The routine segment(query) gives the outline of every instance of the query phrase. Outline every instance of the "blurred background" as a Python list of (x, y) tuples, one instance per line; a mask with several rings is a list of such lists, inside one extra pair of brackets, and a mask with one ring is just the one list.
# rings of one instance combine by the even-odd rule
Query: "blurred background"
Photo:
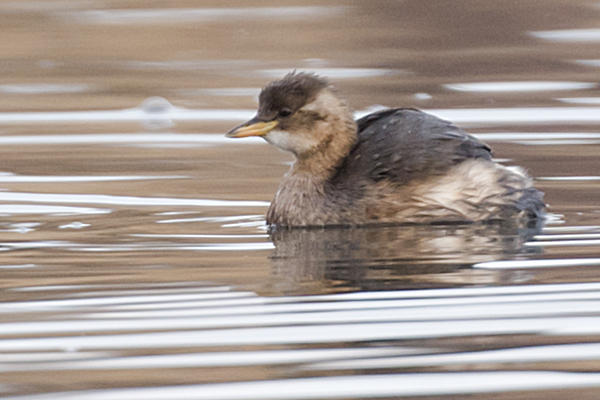
[[(592, 0), (514, 1), (510, 0), (296, 1), (0, 0), (0, 345), (0, 397), (19, 399), (358, 399), (369, 398), (520, 399), (598, 399), (600, 391), (600, 143), (600, 3)], [(416, 107), (452, 121), (491, 145), (497, 162), (526, 167), (544, 193), (550, 215), (543, 231), (512, 226), (418, 226), (300, 232), (268, 236), (263, 217), (280, 179), (294, 159), (259, 140), (227, 140), (223, 133), (254, 115), (261, 86), (294, 70), (312, 71), (328, 77), (360, 115), (381, 107)]]

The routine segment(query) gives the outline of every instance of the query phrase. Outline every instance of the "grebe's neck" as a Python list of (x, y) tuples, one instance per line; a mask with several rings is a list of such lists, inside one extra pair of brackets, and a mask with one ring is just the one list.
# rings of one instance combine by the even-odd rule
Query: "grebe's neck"
[(304, 118), (310, 119), (312, 123), (301, 125), (306, 127), (287, 132), (283, 131), (274, 131), (265, 138), (270, 142), (280, 148), (292, 152), (296, 157), (296, 161), (282, 180), (267, 215), (267, 223), (288, 226), (325, 225), (336, 214), (325, 211), (332, 206), (335, 194), (330, 185), (329, 181), (343, 161), (349, 154), (357, 139), (357, 125), (349, 108), (345, 103), (329, 90), (323, 90), (315, 99), (297, 112), (299, 119)]
[(342, 161), (349, 153), (356, 141), (357, 133), (357, 126), (351, 111), (347, 105), (330, 91), (324, 91), (308, 106), (319, 109), (324, 118), (314, 123), (311, 136), (317, 139), (313, 145), (302, 152), (295, 153), (296, 161), (289, 174), (301, 176), (305, 174), (312, 175), (315, 180), (324, 180), (329, 178)]

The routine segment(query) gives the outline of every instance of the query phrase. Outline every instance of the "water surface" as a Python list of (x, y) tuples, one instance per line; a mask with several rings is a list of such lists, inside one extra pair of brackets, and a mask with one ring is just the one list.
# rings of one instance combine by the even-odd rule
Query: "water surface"
[[(598, 90), (600, 4), (588, 1), (520, 2), (516, 1), (290, 2), (205, 2), (33, 1), (0, 1), (0, 71), (0, 277), (0, 396), (12, 399), (365, 399), (369, 398), (520, 399), (598, 399), (600, 391), (600, 117)], [(266, 233), (265, 211), (292, 158), (258, 140), (227, 140), (222, 134), (253, 115), (261, 86), (293, 69), (313, 71), (330, 77), (360, 115), (385, 106), (415, 106), (452, 121), (490, 144), (499, 163), (526, 167), (544, 193), (550, 215), (544, 227), (503, 224), (383, 227)]]

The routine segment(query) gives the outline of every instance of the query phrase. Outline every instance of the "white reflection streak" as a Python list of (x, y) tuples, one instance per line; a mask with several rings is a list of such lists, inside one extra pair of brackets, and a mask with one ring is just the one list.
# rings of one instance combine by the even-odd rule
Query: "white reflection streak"
[[(162, 118), (169, 119), (173, 121), (231, 121), (246, 120), (251, 118), (256, 114), (256, 110), (214, 109), (200, 109), (190, 110), (172, 106), (158, 112), (148, 112), (142, 107), (120, 110), (82, 111), (58, 112), (14, 112), (0, 113), (0, 123), (79, 123), (102, 122), (145, 122), (151, 119)], [(163, 136), (172, 137), (177, 135), (173, 134), (163, 135)]]
[[(595, 246), (600, 245), (600, 240), (567, 240), (561, 241), (558, 240), (550, 242), (551, 241), (543, 242), (528, 242), (523, 245), (529, 247), (546, 247), (575, 246)], [(590, 265), (588, 264), (582, 264), (585, 265)], [(596, 265), (596, 263), (591, 265)], [(581, 263), (577, 265), (582, 265)]]
[[(422, 310), (428, 310), (424, 307), (451, 306), (460, 306), (463, 311), (457, 311), (456, 318), (460, 315), (471, 312), (461, 307), (479, 305), (487, 307), (494, 305), (516, 303), (514, 304), (564, 301), (575, 306), (577, 300), (600, 300), (600, 291), (582, 291), (580, 292), (564, 292), (532, 294), (467, 297), (447, 297), (388, 300), (366, 299), (369, 301), (352, 301), (310, 302), (310, 297), (304, 302), (277, 302), (278, 299), (257, 297), (252, 304), (249, 300), (220, 302), (212, 305), (218, 308), (210, 308), (203, 302), (168, 303), (162, 304), (140, 304), (132, 306), (127, 305), (112, 307), (113, 310), (127, 310), (129, 311), (91, 314), (84, 317), (88, 318), (163, 318), (238, 315), (288, 313), (327, 312), (349, 310), (356, 312), (363, 310), (380, 310), (393, 308), (398, 312), (411, 308)], [(422, 319), (420, 315), (409, 314), (411, 318)], [(132, 310), (148, 310), (152, 311), (140, 311), (132, 312)], [(522, 311), (527, 312), (525, 306)], [(444, 316), (444, 320), (451, 317)], [(592, 304), (585, 307), (594, 307)]]
[(600, 133), (594, 133), (584, 132), (580, 133), (572, 132), (565, 133), (545, 132), (538, 132), (534, 133), (528, 132), (497, 132), (493, 133), (478, 133), (473, 135), (482, 140), (489, 141), (512, 141), (535, 140), (547, 140), (551, 139), (556, 140), (589, 139), (600, 139)]
[(580, 60), (575, 60), (574, 63), (581, 65), (592, 67), (600, 67), (600, 59), (582, 59)]
[(177, 246), (176, 249), (181, 250), (221, 251), (235, 251), (258, 250), (270, 250), (275, 249), (274, 243), (269, 242), (262, 242), (258, 243), (224, 243), (204, 245), (190, 246)]
[(257, 98), (261, 90), (260, 88), (219, 88), (217, 89), (186, 89), (179, 91), (182, 93), (195, 96), (200, 95), (235, 97), (251, 96)]
[[(161, 289), (161, 293), (169, 293), (173, 290), (189, 292), (190, 290), (200, 292), (219, 292), (230, 291), (233, 289), (228, 286), (213, 286), (195, 287), (192, 289), (189, 288), (194, 285), (202, 285), (206, 282), (185, 281), (181, 282), (173, 282), (148, 283), (138, 284), (90, 284), (58, 285), (31, 286), (15, 287), (7, 289), (13, 291), (26, 291), (30, 292), (41, 291), (63, 291), (67, 290), (76, 291), (81, 291), (86, 294), (95, 293), (89, 289), (107, 289), (105, 288), (120, 289), (126, 288), (130, 290), (123, 291), (119, 291), (119, 293), (135, 292), (136, 294), (148, 292), (155, 293), (157, 288)], [(163, 288), (176, 288), (166, 290)], [(116, 293), (111, 290), (110, 294)], [(145, 289), (134, 289), (140, 287)]]
[(56, 13), (60, 17), (72, 19), (85, 24), (91, 23), (116, 25), (120, 24), (151, 23), (167, 24), (193, 22), (207, 22), (223, 20), (259, 20), (268, 21), (272, 18), (282, 18), (290, 20), (309, 18), (321, 18), (334, 16), (346, 11), (348, 7), (328, 7), (320, 6), (306, 7), (300, 6), (296, 7), (259, 7), (237, 8), (174, 8), (152, 9), (126, 9), (92, 10)]
[(562, 98), (556, 99), (562, 102), (574, 104), (596, 104), (600, 105), (600, 97), (589, 97), (583, 98)]
[(588, 89), (597, 86), (593, 83), (583, 82), (549, 81), (525, 81), (521, 82), (482, 82), (466, 83), (448, 84), (442, 85), (448, 89), (456, 91), (473, 92), (522, 92), (545, 91), (572, 90)]
[[(210, 109), (184, 109), (176, 107), (170, 107), (159, 112), (150, 113), (140, 107), (130, 109), (105, 111), (37, 112), (0, 113), (0, 124), (56, 123), (122, 122), (146, 122), (159, 118), (175, 122), (180, 121), (226, 121), (231, 122), (248, 120), (256, 114), (256, 110)], [(588, 124), (600, 122), (600, 113), (598, 107), (532, 107), (530, 108), (482, 108), (460, 109), (433, 109), (425, 111), (444, 119), (451, 120), (457, 124), (470, 125), (535, 124), (572, 123)], [(37, 144), (52, 143), (56, 144), (59, 139), (69, 144), (69, 136), (78, 142), (84, 138), (75, 139), (78, 135), (52, 135), (45, 139), (41, 136), (10, 136), (1, 138), (0, 144)], [(144, 138), (149, 139), (151, 135), (122, 134), (124, 135), (84, 135), (103, 143), (119, 143), (119, 136), (128, 143), (137, 137), (137, 142), (144, 142)], [(156, 134), (152, 141), (169, 143), (186, 138), (190, 141), (196, 136), (210, 139), (209, 135), (166, 134)], [(355, 113), (357, 118), (373, 111), (367, 110)], [(221, 135), (221, 141), (226, 139)]]
[(58, 229), (80, 229), (91, 226), (91, 224), (89, 224), (78, 222), (74, 222), (72, 223), (66, 224), (58, 226)]
[(580, 259), (554, 259), (532, 260), (504, 261), (496, 261), (480, 263), (473, 265), (473, 268), (497, 270), (529, 268), (549, 268), (568, 267), (583, 266), (600, 265), (600, 258), (582, 258)]
[[(63, 248), (70, 248), (78, 245), (65, 241), (26, 241), (18, 242), (14, 242), (6, 242), (0, 243), (0, 251), (14, 250), (37, 249), (52, 248), (50, 249)], [(0, 307), (2, 307), (2, 303), (0, 303)]]
[(600, 230), (600, 226), (596, 225), (591, 226), (587, 226), (583, 225), (585, 226), (571, 226), (549, 227), (544, 227), (543, 229), (543, 233), (562, 232), (572, 232), (593, 231), (598, 231)]
[(112, 211), (109, 209), (90, 208), (82, 207), (55, 206), (39, 205), (8, 204), (7, 204), (0, 204), (0, 215), (25, 214), (38, 214), (61, 215), (84, 215), (107, 214)]
[(529, 34), (534, 37), (551, 42), (600, 42), (600, 29), (573, 29), (571, 30), (561, 30), (539, 31), (530, 32)]
[(514, 141), (513, 143), (517, 144), (539, 146), (545, 145), (548, 146), (573, 145), (589, 145), (600, 144), (600, 140), (536, 140), (534, 141)]
[(139, 206), (186, 206), (209, 207), (265, 207), (269, 205), (269, 202), (256, 201), (238, 201), (195, 199), (148, 197), (121, 196), (86, 194), (52, 194), (13, 192), (0, 192), (0, 201), (38, 202), (41, 203), (61, 203), (92, 204), (116, 205)]
[[(90, 352), (68, 353), (62, 353), (50, 352), (48, 353), (39, 352), (35, 353), (5, 353), (0, 355), (0, 363), (28, 363), (49, 362), (62, 361), (60, 362), (90, 359), (114, 356), (114, 354), (103, 352)], [(0, 365), (0, 370), (6, 371), (5, 367)]]
[(324, 295), (289, 297), (278, 300), (285, 300), (285, 302), (336, 301), (387, 299), (416, 299), (439, 298), (439, 301), (446, 301), (444, 299), (465, 296), (482, 296), (516, 294), (522, 295), (537, 294), (549, 294), (591, 291), (600, 291), (600, 283), (593, 282), (591, 283), (559, 284), (529, 285), (516, 286), (484, 287), (479, 288), (475, 287), (446, 289), (413, 290), (395, 291), (363, 292), (357, 292), (329, 295)]
[[(148, 133), (141, 134), (81, 134), (59, 135), (30, 135), (0, 136), (0, 145), (62, 145), (81, 144), (85, 145), (102, 144), (145, 144), (149, 143), (168, 144), (173, 144), (177, 143), (186, 144), (230, 144), (243, 143), (262, 144), (267, 142), (259, 138), (246, 138), (242, 141), (238, 141), (226, 138), (223, 134), (204, 134)], [(0, 123), (2, 122), (0, 115)]]
[[(143, 311), (132, 312), (132, 310), (152, 310), (160, 314), (160, 311), (154, 310), (169, 310), (164, 314), (158, 317), (179, 317), (177, 310), (184, 309), (191, 307), (197, 310), (206, 310), (206, 315), (232, 315), (228, 310), (232, 310), (236, 314), (245, 314), (245, 310), (249, 309), (252, 310), (253, 306), (266, 304), (269, 301), (265, 298), (256, 296), (257, 297), (251, 297), (228, 299), (219, 299), (211, 301), (183, 301), (174, 303), (168, 302), (157, 302), (150, 304), (120, 305), (109, 307), (113, 310), (126, 310), (128, 311), (110, 313), (104, 314), (100, 314), (100, 318), (106, 317), (113, 318), (111, 314), (116, 314), (117, 316), (132, 315), (132, 318), (136, 318), (136, 315), (140, 314), (142, 318), (155, 317), (152, 315), (148, 315)], [(91, 314), (84, 317), (91, 318), (99, 314)]]
[(600, 109), (596, 107), (534, 107), (530, 108), (491, 108), (485, 109), (481, 108), (473, 109), (442, 109), (424, 110), (443, 119), (450, 120), (457, 124), (470, 125), (477, 125), (481, 124), (490, 125), (515, 124), (542, 124), (565, 123), (596, 123), (600, 122)]
[(131, 296), (102, 297), (79, 299), (70, 299), (39, 301), (17, 302), (8, 302), (0, 303), (0, 312), (33, 312), (76, 308), (89, 307), (124, 305), (132, 306), (141, 303), (147, 306), (154, 306), (158, 303), (163, 303), (196, 300), (205, 300), (226, 299), (246, 297), (256, 298), (256, 294), (252, 292), (232, 292), (214, 293), (202, 293), (163, 295)]
[(223, 228), (242, 227), (265, 227), (265, 223), (264, 219), (261, 218), (261, 220), (252, 222), (246, 222), (234, 223), (226, 224), (222, 225)]
[(262, 238), (267, 238), (270, 236), (267, 234), (250, 234), (246, 235), (242, 234), (237, 235), (215, 234), (133, 234), (129, 236), (135, 237), (158, 238), (205, 238), (228, 239), (230, 238), (235, 239)]
[(88, 321), (17, 322), (0, 324), (0, 335), (60, 334), (71, 333), (87, 333), (113, 331), (123, 331), (201, 329), (305, 325), (319, 325), (356, 323), (430, 321), (463, 320), (481, 320), (499, 318), (532, 318), (550, 316), (592, 315), (600, 313), (600, 301), (568, 301), (564, 302), (550, 301), (525, 303), (468, 305), (457, 306), (417, 307), (412, 308), (406, 307), (380, 309), (295, 313), (236, 315), (204, 317), (176, 318), (176, 314), (172, 316), (163, 315), (163, 319), (134, 319), (135, 313), (131, 314), (131, 319), (107, 319)]
[[(386, 69), (352, 68), (300, 68), (295, 70), (298, 72), (308, 72), (326, 76), (333, 79), (351, 79), (384, 76), (400, 73), (403, 71)], [(266, 77), (275, 79), (281, 78), (290, 72), (290, 69), (267, 69), (259, 71), (261, 75)]]
[(159, 223), (165, 223), (200, 222), (217, 223), (234, 221), (247, 220), (252, 220), (257, 219), (264, 222), (263, 215), (243, 215), (239, 216), (217, 217), (197, 217), (193, 218), (173, 219), (156, 221)]
[(538, 241), (546, 241), (563, 240), (567, 240), (596, 239), (600, 239), (600, 233), (594, 233), (592, 234), (568, 234), (562, 235), (558, 234), (550, 235), (537, 235), (533, 238)]
[(23, 269), (38, 268), (41, 266), (34, 264), (19, 264), (17, 265), (0, 265), (0, 269)]
[[(19, 363), (20, 359), (12, 360), (13, 354), (2, 355), (0, 359), (3, 363), (13, 363), (0, 366), (0, 371), (69, 370), (143, 369), (172, 368), (243, 366), (274, 364), (287, 364), (330, 361), (351, 358), (396, 356), (423, 352), (419, 349), (403, 349), (386, 347), (388, 348), (340, 349), (313, 349), (261, 351), (223, 352), (187, 354), (140, 356), (112, 358), (102, 353), (84, 353), (78, 357), (68, 356), (75, 353), (70, 353), (45, 360), (44, 354), (54, 354), (52, 353), (36, 353), (25, 360), (30, 363)], [(98, 358), (103, 354), (103, 359), (92, 359), (95, 354)], [(42, 355), (38, 360), (34, 359), (35, 354)], [(63, 362), (44, 363), (42, 361), (61, 361)], [(39, 361), (34, 364), (30, 361)]]
[(551, 372), (547, 371), (528, 371), (508, 372), (499, 372), (470, 372), (422, 373), (306, 378), (196, 385), (94, 390), (14, 397), (5, 397), (6, 400), (162, 400), (279, 400), (294, 399), (301, 400), (324, 399), (354, 399), (379, 397), (452, 395), (482, 393), (501, 393), (505, 392), (600, 387), (600, 373)]
[[(77, 292), (71, 294), (72, 298), (76, 297), (81, 298), (86, 298), (104, 296), (112, 297), (121, 296), (129, 296), (150, 295), (157, 296), (176, 294), (196, 294), (200, 293), (213, 294), (224, 294), (232, 291), (231, 288), (221, 286), (193, 288), (186, 282), (185, 287), (178, 287), (178, 285), (150, 285), (145, 289), (134, 289), (131, 285), (125, 290), (102, 290), (109, 288), (115, 289), (124, 287), (126, 285), (63, 285), (61, 290), (72, 290)], [(55, 286), (43, 286), (35, 291), (46, 290), (57, 290)], [(203, 281), (198, 284), (205, 284)]]
[(574, 361), (593, 360), (600, 360), (600, 343), (576, 344), (531, 347), (460, 353), (432, 354), (403, 357), (390, 357), (359, 360), (348, 360), (320, 363), (305, 368), (312, 370), (374, 369), (387, 368), (427, 367), (464, 364), (519, 363)]
[(4, 85), (0, 85), (0, 92), (8, 94), (45, 94), (68, 93), (77, 93), (88, 92), (92, 90), (93, 86), (86, 84), (6, 84)]
[(167, 176), (126, 176), (128, 175), (120, 176), (39, 176), (27, 175), (5, 174), (0, 174), (0, 183), (61, 183), (84, 182), (101, 182), (124, 181), (154, 180), (167, 179), (179, 179), (190, 178), (187, 176), (183, 176), (177, 175), (171, 176), (165, 175)]
[(538, 335), (600, 335), (600, 317), (560, 317), (558, 318), (502, 319), (474, 320), (465, 325), (465, 321), (399, 322), (297, 326), (202, 330), (197, 330), (92, 336), (5, 339), (0, 342), (0, 351), (44, 351), (130, 349), (204, 347), (225, 346), (281, 345), (300, 344), (321, 344), (347, 342), (368, 342), (382, 340), (400, 340), (495, 335), (533, 334)]
[(600, 176), (562, 176), (558, 177), (539, 177), (535, 178), (538, 180), (555, 181), (595, 181), (600, 180)]
[(263, 250), (271, 250), (276, 247), (270, 242), (253, 242), (251, 243), (222, 243), (202, 244), (192, 245), (194, 244), (182, 245), (153, 245), (145, 243), (141, 245), (120, 245), (122, 244), (96, 246), (90, 245), (80, 245), (72, 249), (73, 251), (96, 252), (110, 252), (155, 251), (167, 251), (171, 250), (190, 251), (240, 251)]

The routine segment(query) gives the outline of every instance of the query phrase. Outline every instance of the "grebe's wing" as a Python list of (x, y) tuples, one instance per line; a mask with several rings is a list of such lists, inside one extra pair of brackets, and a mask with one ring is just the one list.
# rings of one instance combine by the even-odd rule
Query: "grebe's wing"
[(449, 122), (415, 109), (399, 108), (385, 110), (370, 114), (358, 120), (358, 134), (356, 143), (348, 156), (340, 167), (337, 177), (343, 181), (355, 179), (376, 181), (387, 180), (394, 184), (405, 184), (413, 180), (426, 178), (435, 175), (443, 175), (452, 167), (468, 159), (492, 160), (491, 149), (484, 143)]

